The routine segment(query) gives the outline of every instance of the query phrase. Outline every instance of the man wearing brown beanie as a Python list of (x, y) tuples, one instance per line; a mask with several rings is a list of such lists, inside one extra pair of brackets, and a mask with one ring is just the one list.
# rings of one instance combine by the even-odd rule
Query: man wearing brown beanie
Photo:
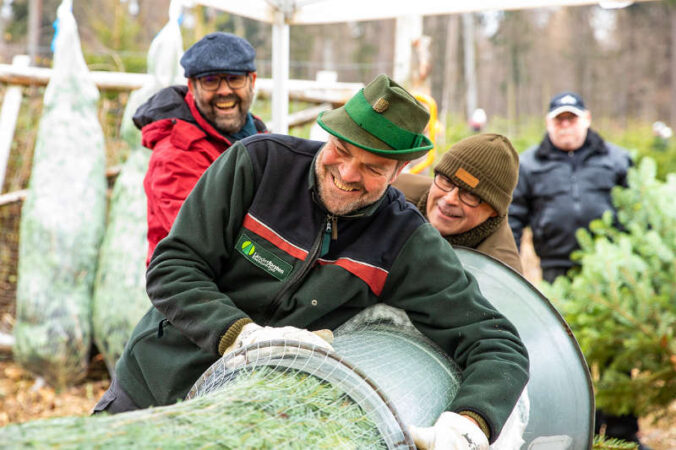
[(499, 134), (479, 134), (461, 140), (448, 150), (434, 169), (434, 178), (412, 174), (402, 174), (393, 185), (404, 193), (407, 200), (413, 203), (450, 244), (472, 248), (495, 258), (521, 273), (522, 268), (517, 248), (506, 218), (507, 212), (518, 177), (519, 156), (508, 139)]

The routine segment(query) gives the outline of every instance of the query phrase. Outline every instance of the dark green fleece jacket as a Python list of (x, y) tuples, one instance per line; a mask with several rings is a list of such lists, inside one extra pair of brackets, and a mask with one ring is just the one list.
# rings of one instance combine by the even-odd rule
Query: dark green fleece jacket
[(249, 320), (262, 325), (291, 326), (312, 330), (337, 327), (368, 306), (381, 302), (405, 310), (415, 326), (446, 351), (462, 369), (463, 381), (449, 410), (474, 412), (484, 419), (494, 440), (529, 378), (527, 352), (512, 324), (481, 296), (475, 280), (464, 271), (452, 248), (396, 190), (390, 187), (378, 202), (348, 217), (333, 217), (324, 210), (314, 191), (314, 161), (322, 143), (277, 135), (261, 135), (245, 139), (220, 156), (203, 175), (183, 205), (169, 235), (157, 247), (147, 272), (147, 288), (153, 307), (139, 323), (115, 371), (122, 387), (140, 407), (164, 405), (183, 398), (196, 379), (217, 359)]

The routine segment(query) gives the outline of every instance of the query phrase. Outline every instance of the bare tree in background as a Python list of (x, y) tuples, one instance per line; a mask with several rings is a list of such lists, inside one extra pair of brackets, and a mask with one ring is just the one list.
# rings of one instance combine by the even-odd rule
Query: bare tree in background
[[(670, 121), (672, 127), (676, 126), (676, 0), (637, 3), (622, 10), (603, 11), (596, 5), (534, 9), (477, 15), (476, 43), (477, 105), (486, 110), (489, 117), (508, 117), (514, 125), (526, 117), (541, 117), (552, 94), (565, 89), (579, 91), (589, 102), (596, 117)], [(291, 76), (313, 79), (319, 69), (337, 70), (339, 81), (367, 82), (379, 73), (393, 71), (394, 20), (299, 26), (291, 27)], [(97, 0), (93, 2), (73, 2), (85, 56), (96, 70), (132, 70), (131, 56), (141, 62), (152, 38), (166, 22), (169, 0), (139, 0), (139, 14), (131, 15), (120, 7), (120, 0)], [(464, 64), (459, 15), (425, 17), (423, 33), (431, 37), (431, 92), (442, 112), (465, 115), (467, 83)], [(219, 30), (242, 34), (256, 47), (260, 77), (271, 77), (271, 25), (231, 15), (202, 6), (191, 8), (192, 28), (183, 25), (184, 44), (188, 46), (208, 32)], [(28, 5), (27, 1), (13, 3), (14, 16), (4, 26), (2, 62), (8, 63), (14, 54), (26, 53), (28, 48)], [(41, 0), (43, 6), (39, 24), (38, 52), (42, 59), (40, 65), (49, 65), (51, 54), (49, 47), (53, 34), (52, 23), (60, 0)]]

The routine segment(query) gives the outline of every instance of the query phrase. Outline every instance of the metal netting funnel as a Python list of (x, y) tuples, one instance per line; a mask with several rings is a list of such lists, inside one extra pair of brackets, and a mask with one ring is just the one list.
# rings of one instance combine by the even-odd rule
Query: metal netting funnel
[(523, 448), (531, 450), (584, 450), (592, 447), (594, 424), (594, 398), (591, 378), (584, 357), (570, 328), (552, 304), (531, 284), (522, 276), (497, 260), (471, 249), (456, 248), (456, 253), (465, 268), (476, 278), (482, 293), (496, 308), (514, 324), (528, 350), (530, 362), (528, 389), (530, 405), (530, 416), (523, 437), (525, 444)]
[[(432, 424), (453, 398), (459, 383), (459, 374), (452, 361), (419, 334), (410, 333), (386, 323), (363, 323), (351, 321), (352, 327), (345, 331), (337, 330), (334, 345), (335, 352), (291, 341), (271, 341), (246, 347), (226, 355), (211, 366), (195, 384), (189, 393), (187, 399), (205, 395), (228, 387), (228, 383), (241, 376), (246, 376), (258, 367), (272, 367), (280, 371), (291, 370), (304, 372), (327, 382), (341, 390), (360, 406), (365, 413), (375, 424), (387, 447), (391, 449), (416, 449), (406, 429), (411, 424), (423, 426)], [(283, 395), (294, 395), (288, 391)]]

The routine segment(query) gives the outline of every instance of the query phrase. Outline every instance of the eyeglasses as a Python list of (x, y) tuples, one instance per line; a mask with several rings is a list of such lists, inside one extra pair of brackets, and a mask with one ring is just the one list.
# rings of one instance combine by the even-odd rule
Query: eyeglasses
[(216, 91), (220, 88), (222, 79), (224, 80), (229, 88), (233, 90), (244, 87), (249, 76), (247, 75), (225, 74), (221, 75), (209, 75), (197, 78), (201, 88), (207, 91)]
[(458, 190), (458, 197), (463, 203), (471, 207), (477, 207), (483, 202), (478, 196), (453, 183), (449, 178), (437, 172), (434, 178), (434, 184), (443, 191), (448, 193), (457, 188)]

